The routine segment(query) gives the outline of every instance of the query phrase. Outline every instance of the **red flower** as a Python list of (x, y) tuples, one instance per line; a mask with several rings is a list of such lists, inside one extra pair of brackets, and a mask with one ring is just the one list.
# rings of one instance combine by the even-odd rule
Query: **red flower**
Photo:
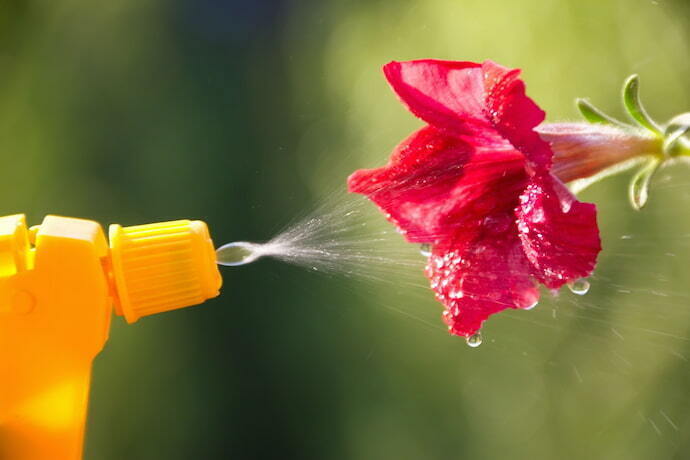
[(383, 68), (386, 77), (396, 93), (414, 114), (428, 123), (395, 148), (387, 165), (379, 169), (357, 171), (348, 178), (349, 191), (366, 195), (379, 206), (410, 242), (432, 244), (432, 251), (426, 271), (437, 299), (445, 305), (444, 317), (452, 334), (470, 337), (490, 315), (508, 308), (532, 308), (540, 297), (537, 281), (552, 289), (591, 274), (600, 248), (595, 205), (579, 202), (551, 172), (553, 152), (533, 129), (544, 120), (544, 114), (534, 102), (525, 95), (523, 82), (518, 78), (519, 70), (510, 70), (490, 61), (481, 63), (421, 60), (406, 62), (391, 62)]

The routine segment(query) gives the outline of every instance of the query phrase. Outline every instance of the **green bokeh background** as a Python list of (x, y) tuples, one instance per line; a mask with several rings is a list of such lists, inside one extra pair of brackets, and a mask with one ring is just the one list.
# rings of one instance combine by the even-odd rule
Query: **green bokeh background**
[[(393, 146), (421, 123), (407, 112), (388, 89), (379, 69), (386, 61), (430, 57), (465, 60), (491, 59), (523, 70), (529, 93), (547, 112), (549, 121), (575, 119), (574, 96), (587, 96), (612, 114), (623, 117), (618, 95), (621, 82), (630, 73), (640, 73), (645, 105), (661, 121), (690, 108), (690, 9), (684, 0), (572, 0), (555, 2), (494, 0), (284, 1), (43, 0), (0, 3), (0, 153), (3, 159), (0, 205), (3, 214), (25, 212), (33, 224), (50, 212), (130, 225), (179, 218), (205, 219), (217, 243), (239, 239), (263, 240), (339, 188), (352, 170), (382, 164)], [(114, 320), (110, 341), (95, 363), (85, 457), (89, 459), (523, 459), (665, 459), (690, 457), (690, 217), (690, 169), (676, 166), (658, 175), (648, 208), (635, 214), (626, 203), (626, 177), (611, 179), (584, 192), (581, 198), (598, 203), (604, 248), (590, 294), (579, 299), (566, 291), (528, 312), (510, 312), (494, 317), (484, 329), (485, 343), (477, 350), (446, 334), (431, 292), (396, 281), (378, 284), (356, 278), (326, 277), (268, 259), (242, 269), (224, 270), (223, 294), (205, 305), (144, 319), (134, 325)], [(423, 284), (422, 273), (409, 274)]]

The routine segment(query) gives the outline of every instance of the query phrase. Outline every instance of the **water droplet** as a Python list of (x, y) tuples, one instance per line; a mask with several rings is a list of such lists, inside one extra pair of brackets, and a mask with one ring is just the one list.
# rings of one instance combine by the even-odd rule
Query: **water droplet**
[(450, 290), (452, 291), (448, 294), (449, 298), (454, 299), (459, 299), (463, 297), (464, 295), (463, 291), (458, 289), (456, 290)]
[(427, 243), (421, 244), (420, 251), (420, 252), (422, 256), (427, 257), (431, 256), (432, 250), (431, 244)]
[(586, 295), (590, 288), (590, 283), (585, 279), (583, 278), (567, 284), (572, 293), (579, 295)]
[(482, 341), (481, 331), (480, 333), (479, 331), (474, 334), (466, 338), (466, 342), (469, 347), (475, 348), (481, 345)]
[(537, 208), (536, 210), (535, 208), (531, 216), (531, 218), (532, 222), (537, 223), (541, 223), (543, 222), (545, 218), (544, 216), (544, 212), (542, 208)]
[(216, 250), (216, 259), (218, 264), (228, 266), (238, 266), (250, 263), (258, 259), (262, 254), (259, 250), (260, 246), (256, 244), (247, 242), (234, 242), (222, 246)]
[(538, 301), (535, 301), (534, 303), (524, 308), (526, 310), (531, 310), (535, 308), (538, 304)]

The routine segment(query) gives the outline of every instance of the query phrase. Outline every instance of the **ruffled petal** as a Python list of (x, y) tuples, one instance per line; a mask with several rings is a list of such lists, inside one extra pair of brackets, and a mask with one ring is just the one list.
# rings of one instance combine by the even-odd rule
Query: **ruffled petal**
[(473, 145), (489, 145), (505, 139), (524, 154), (533, 169), (546, 169), (550, 166), (551, 152), (548, 146), (533, 130), (545, 117), (544, 112), (530, 99), (526, 96), (524, 83), (519, 79), (519, 69), (511, 70), (489, 61), (482, 64), (434, 60), (420, 60), (404, 62), (392, 62), (384, 66), (384, 73), (395, 92), (415, 115), (432, 125), (458, 136), (465, 137)]
[(460, 233), (471, 235), (488, 214), (503, 210), (512, 210), (517, 204), (517, 199), (527, 182), (522, 155), (505, 142), (490, 149), (474, 147), (433, 127), (428, 126), (418, 131), (400, 144), (394, 151), (388, 164), (382, 168), (356, 171), (347, 181), (350, 192), (362, 193), (376, 203), (396, 225), (411, 243), (437, 243), (458, 239)]
[(579, 202), (561, 182), (548, 173), (533, 177), (520, 198), (520, 205), (516, 210), (518, 221), (519, 236), (527, 257), (534, 267), (534, 274), (543, 284), (550, 288), (558, 288), (564, 284), (590, 275), (595, 267), (597, 255), (602, 250), (596, 218), (596, 208), (593, 204)]
[(513, 214), (509, 212), (492, 215), (483, 228), (469, 241), (456, 241), (453, 245), (435, 247), (429, 261), (426, 271), (437, 299), (445, 306), (444, 319), (452, 334), (468, 337), (478, 331), (489, 316), (508, 308), (532, 308), (539, 300), (539, 291), (531, 274), (532, 267), (525, 255), (518, 237)]
[(457, 134), (470, 134), (490, 128), (484, 113), (484, 86), (481, 65), (477, 63), (433, 60), (419, 60), (415, 61), (401, 62), (392, 61), (382, 68), (390, 85), (411, 112), (428, 123), (441, 129), (445, 129)]
[(497, 127), (502, 136), (510, 141), (513, 146), (524, 154), (528, 161), (529, 166), (536, 171), (546, 171), (550, 168), (553, 154), (548, 144), (540, 138), (533, 129), (545, 120), (545, 114), (532, 99), (526, 96), (524, 83), (519, 77), (520, 69), (510, 70), (491, 61), (485, 61), (482, 66), (485, 77), (485, 85), (487, 93), (485, 104), (493, 125)]
[(390, 221), (394, 223), (410, 242), (433, 242), (438, 234), (444, 233), (442, 217), (452, 205), (449, 201), (450, 193), (464, 173), (464, 166), (468, 161), (472, 151), (471, 147), (461, 140), (448, 136), (432, 127), (427, 126), (414, 133), (396, 147), (387, 165), (381, 168), (355, 171), (348, 179), (348, 188), (350, 192), (364, 194), (382, 209)]

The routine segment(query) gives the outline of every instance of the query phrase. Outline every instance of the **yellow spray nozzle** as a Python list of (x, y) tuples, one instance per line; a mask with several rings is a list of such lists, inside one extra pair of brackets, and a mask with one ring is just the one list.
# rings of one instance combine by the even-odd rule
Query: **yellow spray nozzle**
[(201, 221), (181, 220), (161, 223), (128, 227), (122, 227), (116, 224), (110, 226), (109, 233), (111, 249), (111, 262), (117, 295), (116, 308), (130, 323), (137, 321), (140, 317), (197, 304), (218, 295), (222, 281), (215, 259), (215, 251), (206, 224)]
[(47, 215), (41, 225), (28, 229), (23, 215), (0, 217), (0, 459), (27, 460), (79, 460), (81, 454), (92, 359), (101, 351), (107, 339), (112, 307), (130, 323), (144, 316), (198, 304), (219, 294), (221, 279), (216, 263), (214, 248), (206, 224), (200, 221), (184, 220), (129, 227), (111, 225), (109, 246), (102, 227), (93, 221)]

